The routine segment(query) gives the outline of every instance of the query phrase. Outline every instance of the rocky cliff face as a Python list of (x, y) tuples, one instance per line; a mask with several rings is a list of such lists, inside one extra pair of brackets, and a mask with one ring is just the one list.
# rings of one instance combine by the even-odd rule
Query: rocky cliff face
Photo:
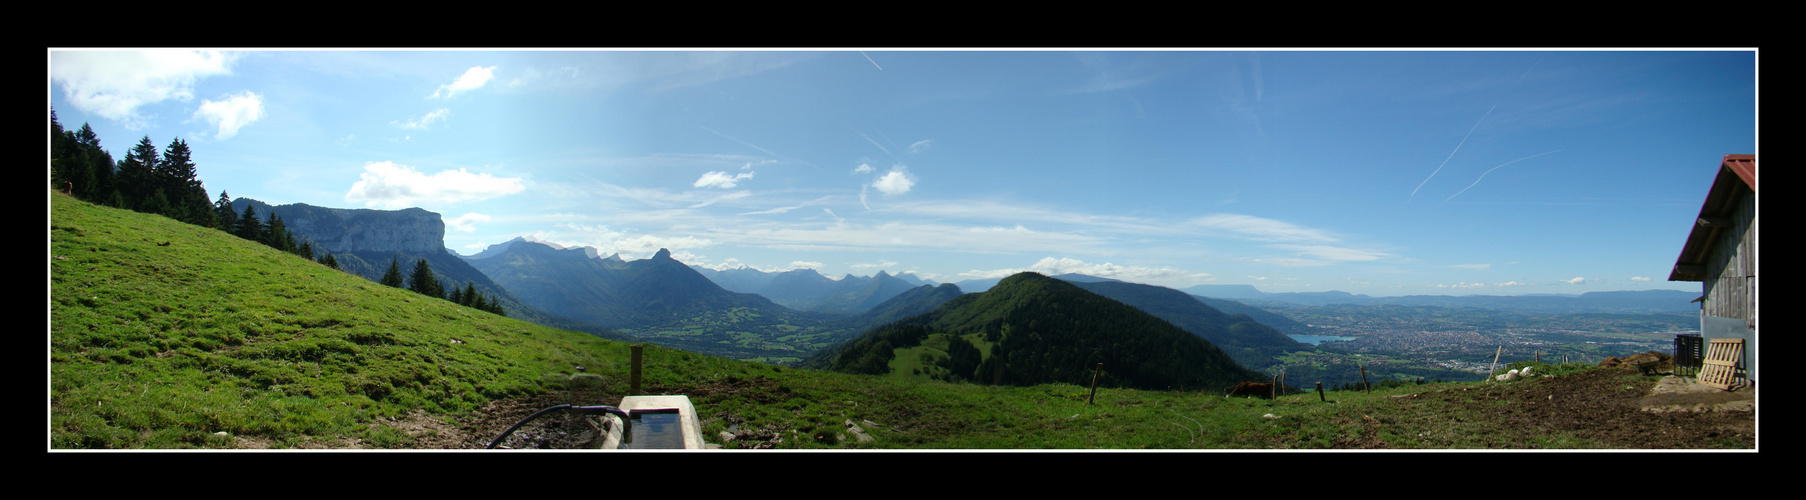
[(267, 221), (271, 213), (281, 216), (286, 226), (297, 236), (311, 239), (316, 248), (334, 252), (403, 252), (436, 253), (443, 249), (445, 229), (441, 215), (418, 208), (390, 211), (363, 209), (338, 209), (299, 204), (273, 206), (254, 200), (242, 198), (234, 201), (235, 210), (241, 212), (247, 206), (254, 206), (259, 217)]

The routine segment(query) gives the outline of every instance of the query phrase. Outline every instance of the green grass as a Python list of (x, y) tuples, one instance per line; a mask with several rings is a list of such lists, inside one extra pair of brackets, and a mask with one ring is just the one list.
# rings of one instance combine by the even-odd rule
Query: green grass
[(143, 448), (230, 447), (233, 440), (214, 433), (265, 439), (280, 447), (359, 438), (395, 446), (395, 436), (366, 436), (369, 421), (416, 411), (447, 415), (467, 411), (489, 400), (539, 393), (541, 374), (568, 371), (576, 364), (616, 366), (624, 347), (588, 335), (544, 328), (373, 283), (215, 230), (182, 224), (162, 217), (100, 207), (53, 194), (51, 242), (51, 446), (59, 448)]
[[(52, 194), (50, 447), (57, 448), (234, 448), (250, 440), (272, 447), (416, 447), (416, 439), (379, 421), (421, 413), (452, 421), (489, 401), (556, 391), (576, 364), (607, 381), (582, 403), (615, 403), (624, 392), (629, 352), (625, 344), (521, 322), (381, 285), (216, 231), (155, 216), (99, 207)], [(1483, 405), (1459, 406), (1422, 399), (1402, 404), (1391, 396), (1474, 384), (1437, 384), (1377, 390), (1372, 394), (1334, 391), (1328, 404), (1313, 393), (1268, 400), (1226, 398), (1216, 393), (1142, 391), (1102, 388), (1088, 405), (1089, 388), (1069, 385), (999, 387), (937, 382), (922, 377), (860, 376), (751, 363), (646, 346), (644, 377), (648, 394), (690, 394), (712, 442), (720, 431), (757, 429), (772, 439), (726, 442), (726, 448), (765, 446), (811, 449), (934, 448), (975, 449), (1294, 449), (1384, 446), (1403, 448), (1481, 448), (1507, 446), (1587, 447), (1569, 437), (1533, 435), (1496, 422)], [(870, 444), (842, 438), (846, 420), (857, 422), (878, 440)], [(945, 338), (926, 344), (921, 351), (944, 356)], [(1583, 367), (1550, 365), (1537, 370), (1560, 375)]]

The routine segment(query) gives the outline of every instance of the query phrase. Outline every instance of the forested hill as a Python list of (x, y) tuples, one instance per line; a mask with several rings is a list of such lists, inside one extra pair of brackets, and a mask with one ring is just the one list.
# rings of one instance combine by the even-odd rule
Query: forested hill
[(1190, 295), (1170, 288), (1114, 281), (1076, 282), (1076, 286), (1134, 307), (1169, 322), (1205, 339), (1228, 353), (1239, 362), (1247, 366), (1263, 367), (1276, 363), (1275, 356), (1294, 350), (1308, 349), (1307, 345), (1297, 342), (1284, 334), (1243, 314), (1231, 315), (1206, 304)]
[(1089, 384), (1094, 365), (1104, 364), (1102, 384), (1149, 389), (1214, 389), (1265, 377), (1234, 362), (1228, 355), (1205, 340), (1139, 310), (1057, 279), (1033, 273), (1023, 273), (1007, 278), (984, 293), (964, 295), (927, 314), (903, 320), (867, 333), (850, 342), (828, 368), (853, 373), (891, 373), (898, 352), (925, 344), (948, 347), (925, 354), (949, 378), (994, 384), (1027, 385), (1047, 383)]

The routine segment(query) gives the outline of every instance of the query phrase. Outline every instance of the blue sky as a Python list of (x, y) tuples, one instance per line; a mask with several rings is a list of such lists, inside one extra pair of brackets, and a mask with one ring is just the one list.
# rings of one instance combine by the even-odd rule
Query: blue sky
[(48, 99), (66, 128), (90, 124), (116, 159), (145, 135), (161, 149), (178, 136), (188, 142), (209, 194), (345, 208), (425, 208), (446, 218), (446, 246), (466, 255), (519, 235), (643, 259), (666, 247), (681, 261), (712, 267), (814, 268), (826, 275), (910, 272), (940, 282), (1004, 276), (1018, 271), (1075, 272), (1179, 288), (1202, 284), (1250, 284), (1269, 292), (1339, 290), (1370, 295), (1580, 293), (1589, 291), (1700, 288), (1665, 281), (1723, 155), (1756, 151), (1756, 52), (1752, 50), (1630, 51), (576, 51), (52, 51), (48, 51)]

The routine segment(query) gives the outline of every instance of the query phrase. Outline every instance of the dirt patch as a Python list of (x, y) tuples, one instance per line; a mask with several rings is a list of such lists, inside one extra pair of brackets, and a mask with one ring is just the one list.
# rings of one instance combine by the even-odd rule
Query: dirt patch
[[(484, 449), (490, 441), (518, 422), (543, 409), (563, 404), (571, 404), (571, 395), (561, 392), (534, 396), (494, 401), (464, 417), (458, 429), (462, 434), (457, 441), (446, 441), (444, 448), (461, 449)], [(598, 417), (587, 417), (571, 412), (556, 412), (541, 417), (521, 427), (499, 446), (511, 449), (589, 449), (597, 436), (595, 430), (601, 425)]]
[[(1683, 448), (1755, 448), (1754, 411), (1719, 410), (1716, 405), (1743, 395), (1730, 396), (1704, 392), (1654, 393), (1660, 377), (1638, 375), (1635, 369), (1599, 369), (1561, 376), (1457, 390), (1442, 390), (1419, 395), (1460, 405), (1487, 405), (1486, 410), (1469, 413), (1489, 415), (1490, 425), (1505, 426), (1531, 436), (1573, 436), (1597, 448), (1670, 449)], [(1706, 411), (1646, 411), (1652, 404), (1656, 407), (1671, 405), (1701, 405)], [(1749, 394), (1749, 407), (1753, 410), (1753, 394)]]
[[(457, 448), (470, 439), (464, 429), (421, 411), (416, 411), (406, 417), (390, 417), (379, 420), (377, 424), (387, 426), (402, 431), (415, 440), (415, 448), (440, 449)], [(355, 447), (366, 447), (367, 443), (358, 442)]]

